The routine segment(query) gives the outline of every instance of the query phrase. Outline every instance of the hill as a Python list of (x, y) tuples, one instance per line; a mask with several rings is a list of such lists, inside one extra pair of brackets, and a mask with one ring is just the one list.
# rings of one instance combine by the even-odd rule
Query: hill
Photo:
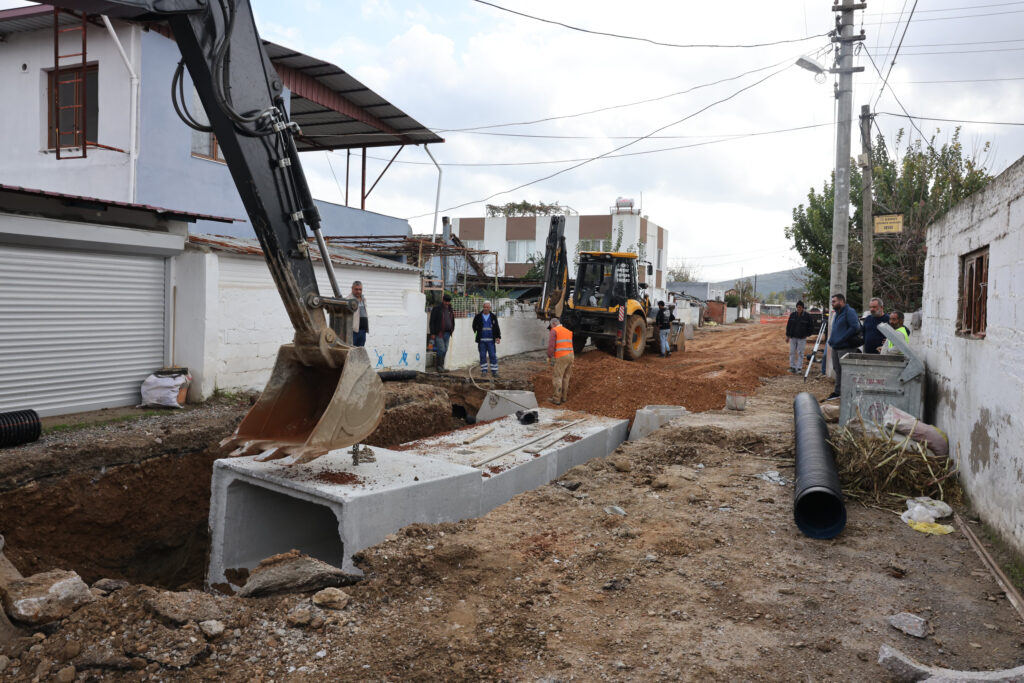
[[(757, 275), (757, 294), (766, 295), (772, 292), (782, 292), (787, 293), (787, 300), (800, 296), (803, 291), (807, 269), (803, 267)], [(712, 284), (712, 288), (728, 289), (734, 287), (738, 277), (718, 282)], [(752, 282), (754, 277), (750, 276)]]

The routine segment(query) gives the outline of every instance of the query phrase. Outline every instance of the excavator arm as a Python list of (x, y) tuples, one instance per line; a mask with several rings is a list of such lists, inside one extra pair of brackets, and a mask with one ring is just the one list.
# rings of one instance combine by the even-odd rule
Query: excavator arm
[[(304, 176), (294, 140), (299, 128), (289, 120), (282, 96), (284, 85), (274, 69), (257, 33), (249, 0), (57, 0), (58, 7), (130, 20), (167, 22), (183, 57), (171, 91), (185, 94), (182, 68), (187, 68), (248, 215), (285, 308), (295, 330), (293, 342), (282, 347), (267, 387), (233, 436), (221, 445), (234, 455), (262, 453), (261, 459), (291, 456), (291, 463), (307, 462), (333, 449), (357, 443), (374, 431), (383, 413), (385, 392), (363, 349), (350, 346), (352, 314), (359, 303), (341, 296), (320, 228), (320, 218)], [(307, 230), (312, 232), (332, 285), (333, 296), (320, 295)], [(174, 106), (188, 125), (202, 128), (187, 111), (188, 97), (176, 97)]]
[(552, 216), (546, 243), (541, 296), (536, 305), (536, 312), (539, 318), (547, 320), (553, 317), (561, 317), (568, 292), (568, 263), (564, 233), (564, 215)]

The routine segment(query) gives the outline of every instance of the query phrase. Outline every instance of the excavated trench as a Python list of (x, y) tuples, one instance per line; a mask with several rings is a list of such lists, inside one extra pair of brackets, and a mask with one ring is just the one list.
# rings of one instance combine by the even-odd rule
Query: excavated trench
[[(171, 589), (203, 587), (210, 548), (208, 523), (212, 466), (218, 456), (210, 448), (232, 431), (248, 408), (248, 400), (226, 408), (221, 406), (214, 416), (203, 416), (204, 407), (188, 413), (141, 419), (118, 427), (86, 428), (56, 440), (49, 438), (27, 447), (0, 452), (0, 531), (6, 539), (5, 554), (25, 576), (57, 568), (75, 570), (89, 583), (106, 577)], [(485, 394), (469, 382), (452, 377), (423, 375), (412, 383), (386, 382), (386, 411), (380, 425), (366, 443), (389, 447), (451, 430), (471, 421)]]

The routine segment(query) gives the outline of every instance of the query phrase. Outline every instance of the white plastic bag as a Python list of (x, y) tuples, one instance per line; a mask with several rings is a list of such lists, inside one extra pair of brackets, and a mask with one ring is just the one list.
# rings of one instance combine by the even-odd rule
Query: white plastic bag
[(179, 408), (183, 407), (178, 403), (178, 395), (181, 387), (191, 378), (187, 375), (160, 376), (152, 373), (144, 381), (141, 388), (142, 400), (140, 407), (160, 407)]
[(933, 453), (939, 456), (949, 456), (948, 441), (944, 432), (915, 418), (911, 415), (891, 405), (887, 405), (882, 421), (886, 427), (894, 427), (898, 433), (910, 436), (913, 440), (924, 442)]
[(901, 519), (907, 524), (911, 521), (929, 523), (933, 523), (938, 519), (952, 515), (953, 511), (949, 505), (942, 501), (934, 500), (928, 497), (919, 497), (906, 500), (908, 509), (901, 515)]

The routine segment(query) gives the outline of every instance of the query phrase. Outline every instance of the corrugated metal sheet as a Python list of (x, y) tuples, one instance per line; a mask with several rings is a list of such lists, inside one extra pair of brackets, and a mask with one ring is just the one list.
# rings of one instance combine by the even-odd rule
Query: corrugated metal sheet
[(31, 408), (46, 416), (113, 406), (134, 405), (140, 400), (140, 384), (147, 375), (164, 365), (165, 321), (165, 261), (162, 257), (60, 251), (0, 245), (0, 412)]
[[(334, 244), (328, 244), (328, 248), (331, 253), (332, 262), (338, 266), (350, 266), (419, 273), (418, 268), (372, 254)], [(189, 245), (204, 247), (212, 250), (235, 254), (263, 256), (262, 248), (256, 239), (239, 237), (215, 235), (189, 235)], [(319, 252), (315, 243), (311, 241), (311, 251), (315, 263), (320, 261)]]

